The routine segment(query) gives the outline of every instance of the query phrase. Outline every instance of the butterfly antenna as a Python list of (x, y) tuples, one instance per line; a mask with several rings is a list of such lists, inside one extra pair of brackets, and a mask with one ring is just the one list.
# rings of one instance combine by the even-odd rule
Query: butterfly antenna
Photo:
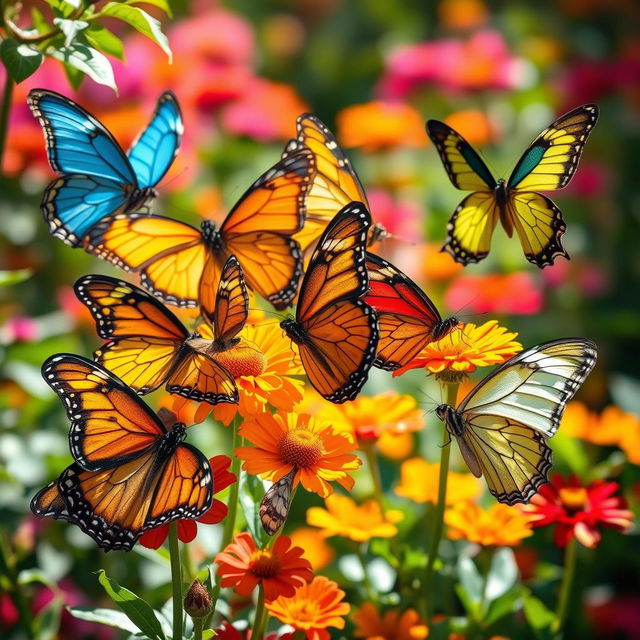
[(270, 314), (275, 316), (280, 320), (284, 319), (285, 315), (280, 312), (271, 310), (269, 309), (264, 309), (257, 307), (248, 307), (248, 311), (261, 312), (266, 314)]

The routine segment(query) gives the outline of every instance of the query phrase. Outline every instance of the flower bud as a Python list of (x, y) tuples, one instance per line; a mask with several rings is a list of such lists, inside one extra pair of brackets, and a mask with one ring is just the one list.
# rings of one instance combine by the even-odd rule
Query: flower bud
[(201, 618), (206, 616), (212, 611), (212, 600), (207, 590), (199, 579), (194, 580), (187, 593), (184, 600), (184, 609), (188, 615), (194, 618)]

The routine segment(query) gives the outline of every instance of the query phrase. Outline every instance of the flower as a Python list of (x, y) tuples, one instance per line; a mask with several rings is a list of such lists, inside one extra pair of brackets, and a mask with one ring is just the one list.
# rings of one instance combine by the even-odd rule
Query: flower
[(344, 617), (350, 612), (350, 604), (343, 602), (345, 594), (336, 583), (323, 576), (316, 576), (313, 581), (298, 588), (292, 597), (281, 596), (265, 605), (270, 614), (285, 624), (289, 624), (297, 630), (304, 631), (308, 640), (330, 640), (330, 635), (326, 628), (331, 627), (343, 629), (345, 625)]
[[(228, 471), (231, 462), (230, 458), (224, 455), (213, 456), (209, 461), (211, 466), (214, 494), (219, 492), (231, 485), (237, 480), (236, 475)], [(167, 538), (169, 531), (169, 523), (166, 523), (143, 533), (139, 541), (142, 546), (153, 549), (159, 548)], [(222, 521), (227, 515), (227, 506), (218, 499), (214, 499), (210, 508), (204, 515), (197, 519), (202, 524), (216, 524)], [(191, 519), (178, 520), (177, 528), (178, 532), (178, 537), (183, 543), (188, 543), (194, 540), (197, 534), (197, 527), (196, 520)]]
[(232, 587), (239, 595), (248, 596), (258, 584), (262, 584), (266, 601), (270, 601), (279, 596), (292, 596), (297, 588), (312, 578), (313, 574), (309, 561), (303, 558), (303, 550), (299, 547), (291, 547), (291, 539), (283, 534), (277, 539), (272, 548), (258, 549), (250, 533), (244, 532), (234, 536), (234, 541), (218, 554), (213, 561), (219, 565), (217, 572), (223, 588)]
[[(439, 463), (430, 463), (421, 458), (413, 458), (401, 463), (401, 481), (394, 491), (397, 495), (408, 498), (419, 503), (429, 502), (435, 504), (438, 498), (439, 471), (440, 467)], [(451, 505), (463, 501), (471, 501), (479, 497), (482, 491), (482, 483), (470, 473), (457, 473), (449, 470), (447, 480), (446, 504)]]
[(429, 243), (422, 244), (422, 251), (419, 259), (422, 273), (425, 279), (429, 282), (447, 280), (452, 278), (464, 269), (463, 265), (455, 261), (449, 253), (441, 251), (441, 244)]
[(513, 332), (509, 332), (504, 328), (499, 326), (497, 320), (491, 320), (479, 326), (472, 323), (466, 323), (457, 327), (442, 339), (429, 344), (407, 365), (392, 373), (394, 377), (400, 375), (410, 369), (423, 368), (431, 373), (438, 374), (445, 372), (462, 373), (471, 373), (479, 366), (485, 366), (503, 363), (522, 349), (522, 345), (513, 339), (519, 334)]
[(361, 147), (364, 152), (371, 152), (390, 147), (403, 146), (421, 147), (426, 145), (428, 140), (424, 131), (423, 117), (410, 105), (399, 102), (371, 101), (367, 103), (348, 106), (341, 110), (337, 115), (336, 120), (338, 137), (346, 147)]
[(369, 500), (358, 506), (350, 497), (335, 494), (328, 497), (325, 501), (326, 510), (320, 507), (312, 507), (307, 510), (307, 521), (309, 525), (322, 528), (322, 535), (326, 537), (337, 535), (345, 537), (357, 542), (367, 541), (374, 537), (389, 538), (394, 537), (397, 533), (396, 523), (403, 519), (403, 513), (397, 510), (388, 510), (383, 513), (381, 506), (376, 500)]
[(417, 612), (413, 609), (408, 609), (402, 613), (397, 609), (388, 609), (382, 616), (372, 603), (366, 602), (351, 615), (356, 625), (353, 636), (367, 640), (419, 640), (428, 636), (428, 630), (426, 625), (421, 623)]
[(456, 29), (473, 29), (483, 26), (489, 19), (489, 10), (485, 3), (480, 0), (442, 0), (438, 5), (438, 14), (440, 22), (447, 28)]
[(446, 510), (444, 519), (449, 528), (448, 535), (451, 540), (464, 539), (485, 546), (515, 546), (524, 538), (532, 535), (529, 523), (529, 518), (517, 508), (500, 503), (496, 503), (485, 510), (473, 502), (459, 502)]
[(256, 447), (238, 447), (234, 454), (243, 460), (243, 470), (273, 482), (277, 481), (293, 469), (297, 470), (294, 480), (294, 487), (299, 481), (305, 489), (326, 498), (333, 490), (330, 482), (335, 481), (349, 491), (355, 482), (349, 474), (361, 465), (360, 459), (353, 453), (357, 445), (350, 434), (337, 432), (332, 426), (323, 425), (307, 414), (288, 413), (279, 411), (273, 415), (267, 412), (255, 415), (245, 420), (238, 432)]
[[(216, 628), (214, 637), (220, 640), (251, 640), (251, 629), (246, 629), (242, 631), (237, 629), (229, 622), (225, 620), (221, 623), (221, 627)], [(282, 635), (278, 635), (277, 633), (269, 633), (264, 636), (264, 640), (294, 640), (292, 634), (286, 633)]]
[(292, 532), (290, 537), (293, 544), (304, 549), (304, 557), (308, 559), (315, 572), (329, 565), (333, 560), (335, 556), (335, 552), (327, 543), (324, 537), (321, 533), (315, 529), (306, 527), (299, 527)]
[[(373, 218), (376, 222), (382, 224), (388, 233), (400, 240), (404, 244), (412, 242), (420, 242), (422, 235), (422, 224), (421, 220), (422, 212), (417, 203), (407, 198), (400, 198), (393, 195), (389, 191), (378, 188), (367, 188), (367, 197)], [(385, 247), (384, 240), (382, 246)]]
[(456, 131), (472, 145), (484, 145), (490, 143), (493, 138), (494, 129), (490, 121), (483, 112), (476, 110), (463, 110), (452, 113), (444, 119), (444, 122)]
[(585, 486), (574, 475), (566, 478), (554, 473), (550, 483), (542, 486), (529, 504), (518, 507), (529, 519), (532, 527), (538, 527), (555, 524), (554, 540), (557, 547), (565, 547), (574, 536), (582, 545), (593, 548), (599, 544), (601, 537), (600, 527), (605, 526), (625, 533), (633, 521), (633, 514), (627, 509), (624, 498), (612, 495), (620, 489), (618, 483), (596, 480)]
[(185, 612), (192, 618), (202, 618), (208, 615), (212, 610), (212, 599), (209, 593), (201, 581), (197, 579), (192, 582), (183, 602)]

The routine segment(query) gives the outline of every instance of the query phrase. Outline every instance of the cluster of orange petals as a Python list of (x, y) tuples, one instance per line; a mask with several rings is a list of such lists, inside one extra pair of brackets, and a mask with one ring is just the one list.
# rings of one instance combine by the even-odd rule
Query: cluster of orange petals
[(421, 622), (417, 612), (413, 609), (408, 609), (402, 613), (397, 609), (388, 609), (382, 616), (372, 603), (367, 602), (351, 615), (356, 626), (353, 636), (367, 640), (419, 640), (428, 637), (428, 627)]

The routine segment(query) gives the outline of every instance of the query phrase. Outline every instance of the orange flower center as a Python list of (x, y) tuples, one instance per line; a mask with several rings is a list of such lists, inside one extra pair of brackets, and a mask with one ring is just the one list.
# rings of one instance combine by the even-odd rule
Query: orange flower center
[(251, 572), (256, 576), (262, 579), (275, 577), (280, 569), (280, 563), (278, 557), (274, 555), (269, 551), (265, 550), (259, 550), (252, 553), (249, 564), (251, 568)]
[(305, 430), (296, 429), (288, 432), (280, 442), (279, 453), (282, 461), (297, 468), (307, 468), (312, 467), (319, 462), (322, 452), (322, 440), (315, 434)]
[(564, 506), (571, 511), (581, 511), (586, 507), (588, 496), (586, 489), (583, 487), (565, 487), (559, 489), (559, 496)]
[(266, 369), (266, 359), (264, 353), (258, 349), (246, 344), (241, 344), (230, 349), (219, 353), (215, 355), (216, 360), (229, 371), (235, 379), (250, 376), (256, 377), (262, 374)]

